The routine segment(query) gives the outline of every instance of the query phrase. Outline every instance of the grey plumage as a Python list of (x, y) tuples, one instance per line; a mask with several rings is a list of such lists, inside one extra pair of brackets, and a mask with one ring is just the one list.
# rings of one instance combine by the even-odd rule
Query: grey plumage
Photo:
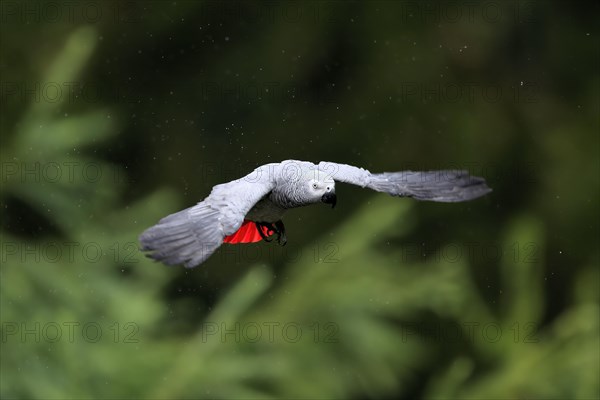
[(308, 162), (288, 160), (283, 162), (263, 165), (245, 177), (215, 186), (208, 197), (197, 205), (165, 217), (140, 235), (141, 248), (152, 258), (170, 265), (183, 264), (187, 267), (193, 267), (205, 261), (223, 242), (224, 238), (235, 233), (246, 220), (269, 224), (280, 221), (286, 210), (323, 201), (335, 203), (335, 181), (344, 182), (396, 196), (441, 202), (455, 202), (471, 200), (490, 192), (483, 178), (472, 177), (465, 171), (391, 172), (372, 174), (367, 170), (348, 165), (321, 161), (318, 165)]
[(367, 170), (347, 165), (327, 162), (321, 162), (317, 167), (329, 174), (336, 181), (352, 184), (400, 197), (412, 197), (418, 200), (441, 202), (457, 202), (471, 200), (483, 196), (491, 191), (483, 178), (470, 176), (466, 170), (445, 170), (418, 172), (413, 171), (391, 172), (372, 174)]

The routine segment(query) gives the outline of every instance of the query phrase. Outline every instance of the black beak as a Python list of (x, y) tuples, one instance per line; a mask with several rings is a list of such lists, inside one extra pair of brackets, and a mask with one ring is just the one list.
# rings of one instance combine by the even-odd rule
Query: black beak
[(337, 197), (335, 193), (331, 192), (327, 192), (322, 196), (321, 201), (326, 204), (331, 204), (332, 206), (332, 208), (334, 208), (337, 202)]

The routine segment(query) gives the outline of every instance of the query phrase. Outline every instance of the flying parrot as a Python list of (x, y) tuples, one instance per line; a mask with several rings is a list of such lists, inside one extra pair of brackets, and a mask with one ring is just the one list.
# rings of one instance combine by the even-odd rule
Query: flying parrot
[(270, 236), (277, 235), (277, 241), (283, 246), (287, 241), (282, 219), (287, 210), (318, 203), (325, 203), (335, 207), (337, 200), (335, 189), (336, 182), (347, 183), (400, 197), (411, 197), (415, 199), (440, 202), (460, 202), (475, 199), (491, 191), (483, 178), (470, 176), (466, 171), (446, 170), (421, 172), (405, 171), (374, 174), (365, 169), (343, 164), (328, 162), (313, 163), (303, 161), (288, 160), (278, 163), (264, 164), (246, 176), (230, 182), (214, 186), (209, 196), (194, 206), (164, 217), (155, 225), (144, 231), (139, 238), (143, 250), (150, 257), (170, 265), (183, 264), (189, 268), (199, 265), (224, 243), (234, 244), (273, 240)]

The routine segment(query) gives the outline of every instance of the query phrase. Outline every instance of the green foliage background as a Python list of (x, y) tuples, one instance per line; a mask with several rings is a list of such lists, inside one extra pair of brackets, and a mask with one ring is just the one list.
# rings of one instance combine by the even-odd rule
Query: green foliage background
[[(481, 17), (491, 2), (459, 4), (460, 19), (444, 15), (458, 3), (418, 2), (93, 2), (102, 12), (96, 19), (83, 13), (86, 3), (59, 4), (60, 17), (44, 16), (45, 1), (4, 1), (0, 28), (2, 221), (0, 397), (5, 398), (500, 398), (599, 398), (599, 142), (598, 3), (506, 2), (497, 21)], [(291, 212), (286, 221), (290, 241), (283, 250), (270, 243), (223, 248), (198, 269), (168, 268), (145, 259), (137, 250), (137, 235), (164, 215), (201, 200), (215, 184), (241, 176), (259, 164), (287, 159), (345, 161), (374, 171), (463, 167), (486, 177), (495, 191), (486, 198), (463, 204), (430, 204), (392, 198), (349, 187), (338, 187), (338, 208), (315, 207)], [(452, 97), (452, 87), (472, 88), (474, 96)], [(492, 87), (501, 91), (493, 102), (480, 90)], [(100, 326), (101, 336), (83, 326)]]

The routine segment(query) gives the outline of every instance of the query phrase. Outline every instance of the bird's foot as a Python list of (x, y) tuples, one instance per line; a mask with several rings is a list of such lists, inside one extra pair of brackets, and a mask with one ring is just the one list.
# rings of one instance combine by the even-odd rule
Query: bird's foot
[(285, 232), (285, 228), (283, 223), (280, 219), (274, 223), (275, 231), (277, 234), (277, 239), (278, 243), (282, 246), (285, 246), (287, 242), (287, 237)]
[[(259, 222), (255, 222), (258, 231), (262, 239), (266, 242), (270, 242), (273, 240), (268, 237), (271, 236), (273, 232), (276, 232), (276, 230), (272, 223)], [(267, 228), (267, 231), (268, 235), (264, 234), (263, 228)]]
[[(274, 223), (260, 222), (255, 222), (260, 235), (265, 242), (270, 242), (273, 240), (269, 237), (275, 233), (277, 236), (276, 240), (280, 245), (285, 246), (287, 242), (287, 237), (285, 232), (285, 228), (282, 221), (280, 220)], [(265, 227), (267, 230), (267, 235), (263, 230)]]

